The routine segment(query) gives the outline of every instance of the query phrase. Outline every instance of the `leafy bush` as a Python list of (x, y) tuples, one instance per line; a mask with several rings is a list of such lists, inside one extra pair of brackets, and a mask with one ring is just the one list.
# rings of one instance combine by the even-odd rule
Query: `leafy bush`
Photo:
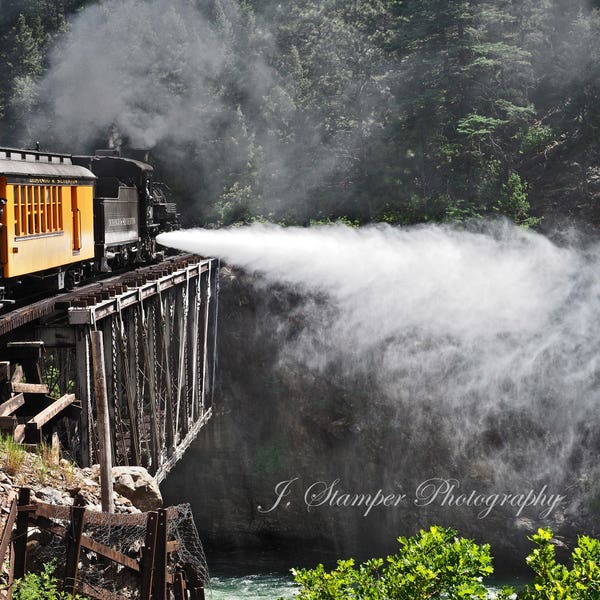
[[(326, 572), (322, 564), (311, 570), (299, 570), (295, 572), (295, 579), (302, 587), (297, 597), (300, 600), (331, 600), (350, 599), (381, 600), (391, 598), (402, 600), (420, 600), (441, 598), (466, 599), (485, 599), (488, 593), (481, 579), (493, 572), (488, 545), (480, 546), (470, 540), (458, 537), (454, 530), (433, 526), (427, 531), (422, 530), (419, 535), (408, 538), (399, 537), (400, 550), (385, 559), (378, 558), (369, 560), (355, 568), (353, 559), (339, 561), (334, 571)], [(502, 591), (497, 598), (508, 598), (511, 590)]]
[(527, 586), (523, 593), (517, 597), (521, 600), (596, 600), (600, 597), (600, 540), (594, 539), (587, 536), (581, 536), (576, 547), (572, 553), (572, 569), (568, 569), (565, 565), (556, 562), (555, 548), (552, 542), (552, 532), (548, 529), (539, 529), (537, 533), (530, 538), (537, 545), (526, 560), (528, 564), (536, 574), (533, 584)]
[(452, 223), (463, 222), (473, 219), (477, 219), (482, 217), (481, 210), (474, 204), (460, 199), (453, 202), (449, 203), (445, 210), (444, 221)]
[[(13, 600), (72, 600), (72, 595), (58, 589), (58, 580), (54, 577), (54, 573), (56, 566), (56, 560), (45, 564), (41, 573), (27, 573), (24, 578), (16, 582), (13, 594)], [(87, 600), (85, 596), (76, 595), (75, 600)]]
[(519, 175), (513, 172), (509, 176), (507, 183), (503, 184), (498, 201), (493, 208), (501, 214), (513, 220), (516, 224), (526, 228), (538, 225), (542, 219), (529, 216), (530, 204), (528, 200), (527, 182), (523, 181)]
[(521, 154), (538, 151), (542, 149), (553, 141), (554, 135), (550, 128), (542, 126), (533, 126), (522, 133), (519, 151)]
[[(332, 571), (326, 571), (322, 564), (313, 569), (293, 571), (296, 582), (302, 586), (297, 596), (298, 600), (424, 600), (485, 599), (491, 597), (483, 582), (483, 578), (492, 574), (493, 570), (489, 545), (478, 545), (471, 540), (457, 537), (456, 531), (435, 526), (410, 538), (399, 538), (400, 549), (397, 553), (384, 559), (374, 558), (356, 567), (353, 559), (340, 560)], [(541, 529), (530, 538), (536, 545), (526, 560), (535, 573), (535, 580), (518, 594), (508, 587), (492, 596), (498, 600), (600, 600), (600, 540), (581, 535), (572, 556), (573, 567), (569, 569), (556, 561), (552, 533), (549, 529)]]

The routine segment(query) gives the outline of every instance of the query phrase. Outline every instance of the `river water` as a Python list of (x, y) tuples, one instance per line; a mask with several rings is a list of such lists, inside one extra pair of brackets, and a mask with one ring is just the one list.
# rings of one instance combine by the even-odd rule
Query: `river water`
[[(237, 574), (215, 573), (211, 578), (210, 590), (207, 594), (207, 598), (214, 600), (261, 600), (265, 599), (274, 600), (281, 598), (292, 600), (297, 589), (290, 574), (280, 573), (271, 573)], [(525, 582), (521, 579), (514, 579), (510, 581), (498, 582), (497, 586), (510, 585), (517, 589), (523, 588)], [(494, 599), (494, 591), (499, 589), (493, 585), (490, 589), (490, 600)]]
[(248, 600), (277, 599), (282, 597), (287, 600), (292, 599), (297, 589), (290, 574), (281, 573), (236, 575), (216, 574), (211, 576), (210, 590), (207, 597), (213, 600), (235, 600), (240, 599)]

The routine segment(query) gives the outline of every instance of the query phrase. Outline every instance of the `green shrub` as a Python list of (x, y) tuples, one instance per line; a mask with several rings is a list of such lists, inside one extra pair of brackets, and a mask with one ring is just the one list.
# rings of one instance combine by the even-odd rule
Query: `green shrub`
[(468, 221), (474, 219), (482, 218), (481, 209), (474, 204), (460, 199), (449, 203), (445, 210), (444, 219), (445, 222), (456, 223)]
[(534, 126), (521, 133), (521, 138), (519, 150), (519, 153), (523, 154), (531, 152), (538, 152), (551, 143), (554, 139), (553, 131), (549, 128), (544, 126)]
[(536, 546), (526, 560), (528, 564), (536, 574), (534, 582), (530, 585), (518, 596), (519, 600), (598, 600), (600, 596), (600, 540), (594, 539), (587, 536), (581, 536), (571, 556), (573, 565), (570, 570), (564, 565), (556, 562), (555, 547), (552, 542), (552, 532), (548, 529), (539, 529), (537, 533), (530, 538)]
[[(45, 564), (41, 573), (27, 573), (24, 578), (16, 581), (13, 593), (13, 600), (72, 600), (72, 595), (58, 589), (58, 580), (53, 576), (56, 566), (56, 560)], [(76, 595), (75, 600), (87, 600), (85, 596)]]
[(538, 225), (543, 219), (529, 216), (530, 205), (528, 198), (528, 187), (527, 182), (523, 181), (519, 175), (513, 172), (509, 175), (508, 180), (502, 187), (498, 201), (494, 206), (494, 210), (507, 217), (513, 220), (516, 224), (526, 228)]
[[(313, 569), (293, 570), (295, 581), (302, 586), (296, 598), (300, 600), (423, 600), (487, 599), (491, 597), (483, 582), (484, 577), (491, 575), (493, 571), (489, 545), (478, 545), (471, 540), (457, 537), (456, 531), (435, 526), (410, 538), (399, 538), (400, 549), (397, 553), (384, 559), (374, 558), (356, 567), (353, 559), (338, 561), (336, 569), (327, 572), (322, 564)], [(526, 560), (535, 573), (535, 580), (519, 594), (507, 587), (492, 596), (498, 600), (600, 600), (600, 540), (581, 535), (572, 556), (572, 569), (556, 562), (552, 533), (549, 529), (541, 529), (530, 538), (536, 545)]]
[[(408, 538), (399, 537), (400, 550), (385, 559), (378, 558), (370, 560), (356, 567), (353, 559), (339, 561), (337, 567), (328, 573), (321, 564), (314, 569), (295, 571), (295, 581), (302, 586), (297, 598), (301, 600), (382, 600), (390, 598), (401, 600), (419, 600), (449, 598), (456, 599), (485, 599), (488, 593), (481, 579), (493, 572), (488, 545), (479, 546), (471, 540), (457, 537), (455, 530), (433, 526), (427, 531), (422, 530), (419, 535)], [(501, 591), (497, 598), (508, 598), (512, 589)]]

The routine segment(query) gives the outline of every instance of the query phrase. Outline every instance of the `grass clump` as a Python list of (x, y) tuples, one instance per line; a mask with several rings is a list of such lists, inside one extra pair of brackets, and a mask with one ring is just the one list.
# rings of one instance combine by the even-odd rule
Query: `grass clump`
[(20, 444), (16, 443), (11, 436), (0, 436), (0, 452), (2, 456), (2, 463), (5, 471), (12, 476), (18, 473), (21, 469), (25, 460), (26, 451)]

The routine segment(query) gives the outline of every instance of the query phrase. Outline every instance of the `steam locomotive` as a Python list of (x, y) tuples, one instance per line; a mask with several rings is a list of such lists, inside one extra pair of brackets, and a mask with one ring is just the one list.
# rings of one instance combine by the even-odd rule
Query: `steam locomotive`
[(99, 151), (93, 156), (75, 156), (29, 150), (0, 148), (0, 308), (15, 298), (38, 290), (55, 291), (70, 289), (95, 274), (151, 261), (160, 257), (156, 250), (155, 238), (158, 233), (176, 228), (178, 224), (176, 205), (168, 201), (166, 186), (153, 181), (153, 168), (145, 162), (119, 156), (113, 151)]

